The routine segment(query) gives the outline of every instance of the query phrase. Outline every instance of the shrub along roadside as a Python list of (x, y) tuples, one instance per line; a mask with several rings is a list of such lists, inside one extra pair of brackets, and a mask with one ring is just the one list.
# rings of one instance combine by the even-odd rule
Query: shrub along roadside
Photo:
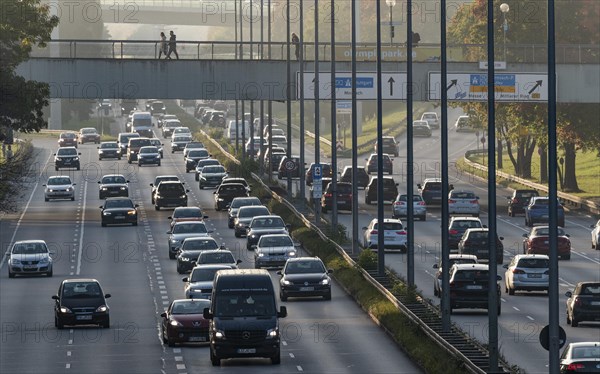
[(23, 180), (29, 172), (30, 167), (34, 159), (33, 154), (33, 146), (30, 141), (26, 141), (19, 144), (13, 154), (11, 159), (2, 160), (0, 163), (0, 211), (6, 212), (16, 210), (18, 199), (21, 193)]

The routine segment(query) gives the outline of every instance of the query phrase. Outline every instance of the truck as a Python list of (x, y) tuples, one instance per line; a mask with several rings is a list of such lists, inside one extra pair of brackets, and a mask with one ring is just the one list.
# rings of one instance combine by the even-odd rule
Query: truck
[(278, 311), (276, 305), (275, 291), (269, 272), (263, 269), (233, 269), (231, 270), (219, 270), (215, 275), (211, 299), (211, 306), (203, 310), (204, 318), (210, 320), (209, 329), (210, 359), (213, 366), (220, 366), (221, 359), (258, 357), (270, 358), (273, 365), (281, 364), (280, 345), (281, 339), (278, 319), (287, 317), (287, 308), (281, 305)]
[(154, 137), (152, 128), (153, 126), (152, 119), (152, 115), (148, 112), (135, 112), (132, 116), (132, 127), (131, 131), (139, 133), (141, 137), (145, 137), (152, 138)]

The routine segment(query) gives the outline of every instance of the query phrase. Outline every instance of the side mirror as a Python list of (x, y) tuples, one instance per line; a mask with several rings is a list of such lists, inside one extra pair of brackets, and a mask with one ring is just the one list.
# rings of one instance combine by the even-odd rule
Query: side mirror
[(213, 315), (214, 314), (210, 313), (209, 308), (204, 308), (203, 311), (203, 318), (208, 320), (213, 319)]
[(502, 267), (506, 269), (508, 269), (509, 265), (508, 267), (508, 264), (504, 264)]
[(521, 235), (523, 236), (521, 237), (527, 238), (528, 236), (529, 235), (525, 233)]
[(565, 294), (565, 296), (566, 296), (570, 298), (572, 297), (572, 293), (571, 291), (567, 291)]
[(476, 199), (479, 200), (480, 199), (479, 196), (476, 196)]
[(286, 224), (285, 226), (288, 230), (291, 229), (291, 224)]
[(41, 185), (45, 187), (47, 185), (45, 184)]
[(98, 149), (100, 149), (100, 147), (95, 147)]
[(54, 156), (56, 156), (56, 153), (53, 153)]
[(256, 250), (257, 249), (257, 245), (251, 245), (251, 250)]
[(186, 189), (185, 192), (188, 193), (191, 191), (188, 189)]
[(421, 184), (417, 184), (418, 189), (419, 189), (423, 188), (421, 186)]
[(219, 249), (224, 250), (226, 249), (226, 247), (223, 243), (219, 248)]
[(166, 234), (170, 234), (168, 235), (172, 234), (172, 231), (167, 231)]
[(172, 216), (168, 216), (168, 219), (171, 220), (172, 220)]
[(204, 214), (203, 219), (207, 219), (210, 217), (206, 215), (205, 216)]
[(298, 242), (294, 242), (294, 247), (301, 247), (302, 244)]
[(153, 183), (148, 184), (152, 187), (154, 186)]
[(99, 184), (101, 184), (101, 181), (96, 182)]
[(496, 279), (497, 277), (497, 281), (501, 281), (502, 279), (502, 277), (498, 275), (497, 275)]
[(242, 263), (242, 260), (238, 259), (237, 261), (236, 259), (236, 265), (240, 265), (238, 264)]
[(217, 194), (217, 191), (214, 191), (213, 194)]
[(367, 227), (363, 227), (362, 230), (367, 230)]
[(328, 269), (327, 272), (329, 274), (333, 273), (333, 269)]
[(77, 185), (75, 184), (77, 183), (72, 183), (73, 186)]
[(59, 300), (59, 296), (57, 295), (53, 295), (52, 298), (54, 300)]
[(184, 277), (183, 279), (182, 277), (182, 282), (188, 282), (189, 277), (188, 279), (188, 277)]
[(282, 276), (283, 276), (283, 274), (281, 270), (280, 270), (276, 272), (277, 275)]
[(566, 237), (570, 238), (570, 234), (565, 234)]
[(501, 237), (498, 238), (502, 241), (503, 239), (504, 241), (504, 237), (501, 236)]
[(135, 204), (134, 207), (137, 208), (139, 207), (139, 204)]
[(432, 268), (434, 269), (438, 269), (439, 267), (439, 266), (437, 263), (433, 265)]
[(108, 294), (108, 293), (103, 296), (106, 298), (110, 298), (111, 296), (111, 294)]
[(161, 317), (166, 318), (167, 318), (167, 316), (166, 312), (164, 312), (160, 314)]
[(126, 180), (126, 183), (130, 183), (130, 181), (128, 180)]
[(101, 209), (103, 209), (103, 206), (98, 207)]
[(287, 308), (284, 306), (280, 306), (280, 310), (277, 314), (278, 319), (279, 318), (283, 318), (287, 317)]
[(79, 155), (81, 155), (80, 151), (78, 154)]

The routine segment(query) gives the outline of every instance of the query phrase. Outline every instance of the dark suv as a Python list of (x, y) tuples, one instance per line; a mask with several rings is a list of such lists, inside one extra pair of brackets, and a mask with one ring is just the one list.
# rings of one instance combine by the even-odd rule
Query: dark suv
[[(377, 154), (371, 154), (369, 158), (365, 159), (367, 161), (365, 167), (368, 174), (372, 173), (376, 173), (378, 170), (378, 159)], [(393, 159), (390, 158), (388, 154), (383, 154), (383, 173), (393, 174)]]
[(508, 201), (508, 216), (514, 217), (518, 213), (525, 214), (525, 209), (529, 204), (531, 198), (539, 196), (539, 193), (535, 190), (515, 190), (511, 196), (507, 197)]
[[(352, 210), (352, 183), (339, 182), (336, 184), (337, 192), (337, 210)], [(330, 182), (327, 186), (321, 198), (321, 208), (323, 213), (327, 213), (328, 209), (332, 209), (333, 197), (333, 183)]]
[(230, 184), (221, 184), (214, 193), (215, 210), (219, 211), (228, 208), (234, 198), (239, 197), (248, 197), (249, 195), (248, 190), (243, 184), (239, 183), (232, 183)]
[(80, 170), (80, 160), (78, 156), (82, 154), (78, 152), (76, 147), (60, 147), (54, 155), (55, 169), (57, 171), (62, 168), (75, 168), (76, 170)]
[[(398, 144), (393, 136), (384, 136), (382, 140), (382, 149), (383, 153), (395, 156), (397, 157), (399, 155)], [(375, 143), (375, 153), (377, 153), (377, 143)]]
[[(364, 167), (358, 166), (357, 169), (357, 184), (359, 188), (366, 188), (369, 182), (369, 176), (366, 171)], [(352, 166), (346, 166), (343, 170), (340, 177), (340, 182), (352, 183)]]
[(378, 178), (374, 177), (371, 180), (365, 190), (365, 203), (370, 205), (374, 201), (394, 201), (398, 193), (398, 183), (396, 183), (392, 177), (383, 177), (383, 186), (384, 194), (382, 199), (379, 199), (377, 195), (378, 183)]
[(55, 301), (54, 309), (55, 319), (55, 326), (59, 329), (63, 329), (65, 325), (88, 325), (95, 324), (106, 328), (110, 328), (109, 312), (109, 308), (106, 301), (112, 295), (108, 294), (104, 294), (99, 283), (96, 279), (69, 279), (63, 280), (58, 290), (57, 294), (52, 296)]
[[(454, 264), (450, 270), (450, 314), (454, 309), (461, 308), (477, 308), (488, 309), (489, 274), (489, 269), (488, 265), (480, 264)], [(500, 286), (496, 281), (497, 297), (497, 314), (501, 315)], [(501, 280), (501, 276), (497, 276), (497, 281)]]
[(425, 179), (423, 183), (417, 185), (421, 196), (427, 205), (431, 205), (433, 204), (437, 205), (441, 205), (442, 199), (442, 184), (441, 179), (437, 178), (433, 178), (429, 179)]
[[(489, 261), (488, 240), (488, 228), (470, 228), (466, 230), (458, 244), (458, 254), (468, 254), (477, 256), (479, 261), (484, 260)], [(503, 264), (503, 252), (504, 248), (501, 241), (505, 238), (496, 236), (496, 260), (498, 265)]]
[(187, 206), (187, 201), (188, 199), (187, 194), (190, 190), (185, 189), (182, 182), (177, 181), (164, 181), (159, 183), (154, 196), (155, 210), (159, 210), (164, 207), (172, 207)]

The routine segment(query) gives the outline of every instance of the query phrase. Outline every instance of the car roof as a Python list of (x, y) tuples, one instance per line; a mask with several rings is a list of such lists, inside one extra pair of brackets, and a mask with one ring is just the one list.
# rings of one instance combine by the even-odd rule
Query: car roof
[(458, 270), (489, 270), (489, 265), (485, 264), (454, 264), (453, 267), (455, 267), (457, 271)]
[(515, 255), (515, 258), (520, 259), (526, 258), (524, 259), (537, 258), (550, 260), (548, 255), (538, 254), (519, 254)]
[(69, 178), (70, 180), (70, 176), (64, 175), (55, 175), (57, 176), (52, 176), (48, 177), (48, 180), (56, 178)]
[(476, 217), (455, 216), (454, 216), (452, 218), (451, 216), (450, 222), (457, 221), (476, 221), (481, 222), (480, 218)]
[(109, 177), (124, 177), (124, 175), (120, 174), (105, 174), (107, 175), (103, 175), (102, 178)]
[(20, 240), (22, 241), (17, 241), (12, 245), (21, 244), (32, 244), (41, 243), (45, 244), (47, 243), (43, 240)]
[(449, 254), (449, 259), (469, 259), (478, 260), (477, 256), (476, 255), (466, 254)]
[(202, 254), (206, 254), (221, 253), (231, 253), (233, 256), (233, 254), (230, 250), (222, 249), (211, 249), (213, 250), (208, 250), (202, 251), (201, 255)]
[(288, 263), (293, 262), (307, 261), (311, 261), (323, 263), (323, 262), (320, 258), (316, 257), (312, 257), (304, 256), (306, 257), (301, 257), (291, 258), (287, 260)]
[[(390, 218), (384, 218), (384, 223), (401, 223), (402, 225), (402, 221), (400, 219)], [(375, 223), (377, 223), (379, 219), (375, 218), (370, 222)]]
[(206, 226), (206, 224), (204, 222), (200, 221), (179, 221), (175, 223), (174, 226), (183, 225), (202, 225)]
[(466, 233), (473, 232), (487, 232), (490, 230), (487, 228), (468, 228), (466, 232)]
[(176, 175), (159, 175), (154, 178), (175, 178), (179, 179), (180, 178)]
[(105, 201), (109, 201), (124, 200), (131, 201), (133, 202), (131, 198), (127, 197), (109, 197), (105, 199)]
[[(212, 269), (223, 270), (230, 270), (231, 268), (230, 266), (221, 264), (200, 264), (195, 266), (192, 270), (192, 271), (198, 269), (207, 269), (214, 270)], [(205, 250), (201, 252), (203, 253), (208, 252), (210, 251)], [(220, 250), (221, 253), (224, 250)], [(188, 299), (183, 299), (186, 300), (190, 300)]]
[(73, 279), (66, 279), (62, 281), (62, 284), (69, 283), (90, 282), (94, 282), (99, 284), (99, 282), (97, 279), (91, 278), (75, 278)]
[(593, 346), (592, 347), (600, 346), (600, 342), (572, 342), (568, 344), (570, 345), (568, 346), (575, 347)]
[(422, 182), (427, 183), (432, 182), (436, 182), (437, 184), (437, 182), (441, 183), (442, 182), (441, 178), (427, 178)]
[[(183, 242), (200, 241), (212, 241), (216, 242), (216, 239), (211, 236), (199, 236), (197, 237), (189, 237), (184, 239)], [(189, 220), (188, 223), (190, 222)]]

